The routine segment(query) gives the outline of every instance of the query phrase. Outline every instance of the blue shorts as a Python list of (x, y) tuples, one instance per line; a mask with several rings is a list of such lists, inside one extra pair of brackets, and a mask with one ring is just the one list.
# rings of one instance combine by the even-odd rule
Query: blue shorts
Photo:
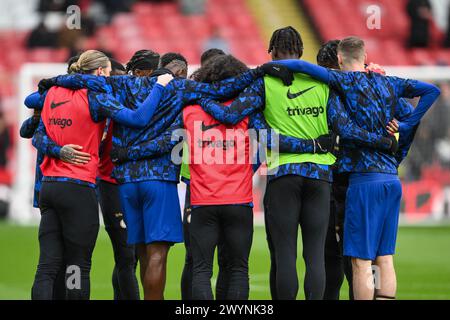
[(350, 174), (349, 187), (347, 191), (344, 228), (344, 255), (357, 258), (369, 260), (374, 260), (377, 256), (392, 255), (395, 253), (395, 248), (398, 226), (400, 204), (402, 193), (401, 183), (396, 175), (375, 173)]
[(126, 183), (119, 185), (121, 202), (123, 209), (125, 222), (127, 227), (128, 239), (128, 244), (139, 244), (143, 243), (147, 244), (155, 242), (164, 242), (177, 243), (183, 241), (181, 214), (177, 188), (177, 184), (173, 182), (159, 181), (143, 181), (139, 182)]

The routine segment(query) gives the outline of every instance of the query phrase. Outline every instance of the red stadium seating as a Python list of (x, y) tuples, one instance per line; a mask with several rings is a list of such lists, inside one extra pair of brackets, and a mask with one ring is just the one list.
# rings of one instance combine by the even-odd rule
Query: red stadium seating
[[(436, 49), (441, 42), (443, 33), (433, 25), (431, 29), (431, 48), (411, 50), (406, 47), (408, 35), (409, 22), (406, 12), (406, 0), (379, 0), (375, 1), (363, 0), (302, 0), (304, 5), (323, 41), (340, 38), (351, 35), (361, 36), (366, 42), (369, 60), (386, 65), (415, 65), (450, 64), (450, 49)], [(366, 27), (367, 11), (368, 6), (377, 4), (381, 10), (381, 28), (372, 30)]]
[[(182, 15), (176, 3), (153, 4), (149, 3), (135, 3), (131, 13), (121, 14), (115, 17), (111, 27), (115, 31), (108, 35), (115, 37), (119, 37), (121, 41), (129, 43), (131, 36), (145, 38), (148, 48), (161, 52), (177, 51), (187, 56), (190, 63), (199, 63), (199, 58), (205, 42), (211, 35), (213, 31), (219, 32), (222, 37), (228, 42), (234, 54), (252, 65), (264, 62), (266, 58), (265, 54), (255, 54), (251, 52), (257, 47), (262, 49), (263, 45), (258, 28), (247, 9), (244, 2), (240, 0), (212, 0), (207, 2), (205, 15)], [(124, 49), (119, 49), (119, 55), (125, 59)], [(163, 17), (158, 20), (154, 17)]]
[(67, 60), (68, 54), (68, 50), (64, 48), (60, 49), (38, 48), (34, 48), (36, 49), (29, 50), (28, 53), (27, 57), (27, 61), (32, 62), (48, 62), (63, 61)]
[[(227, 41), (232, 53), (249, 64), (259, 64), (268, 60), (264, 44), (260, 35), (258, 27), (249, 12), (244, 0), (207, 0), (205, 14), (193, 15), (184, 15), (180, 12), (177, 1), (162, 3), (156, 3), (136, 2), (133, 6), (131, 12), (116, 14), (113, 18), (111, 24), (98, 28), (95, 35), (86, 41), (86, 48), (95, 48), (99, 46), (114, 53), (116, 60), (126, 63), (135, 51), (147, 48), (163, 53), (173, 51), (183, 53), (191, 64), (199, 63), (204, 44), (214, 31), (219, 33)], [(16, 93), (16, 77), (22, 64), (26, 62), (66, 62), (69, 53), (67, 49), (60, 49), (38, 48), (31, 50), (27, 49), (25, 45), (29, 31), (0, 31), (0, 40), (2, 47), (9, 49), (0, 51), (0, 94), (4, 101), (14, 101), (13, 97)]]

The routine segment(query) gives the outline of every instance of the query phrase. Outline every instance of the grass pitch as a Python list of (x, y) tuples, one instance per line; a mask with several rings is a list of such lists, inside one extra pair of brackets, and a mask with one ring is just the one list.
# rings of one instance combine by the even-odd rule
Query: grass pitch
[[(395, 259), (398, 282), (398, 299), (450, 299), (450, 225), (440, 227), (401, 227), (398, 235), (397, 252)], [(30, 291), (39, 255), (37, 235), (37, 227), (27, 227), (17, 226), (5, 223), (0, 223), (0, 299), (30, 299)], [(112, 248), (106, 232), (101, 228), (94, 253), (91, 275), (91, 299), (112, 299), (111, 273), (113, 268), (113, 261)], [(270, 295), (268, 282), (270, 265), (268, 250), (263, 227), (255, 227), (254, 237), (250, 261), (250, 299), (270, 299)], [(168, 265), (168, 275), (165, 295), (166, 299), (180, 299), (180, 281), (184, 260), (184, 248), (182, 244), (178, 244), (171, 249)], [(301, 256), (301, 244), (299, 244), (299, 259), (298, 264), (300, 287), (298, 299), (304, 299), (303, 289), (304, 265)], [(348, 299), (348, 289), (345, 283), (341, 292), (341, 299)], [(214, 275), (218, 274), (216, 269)]]

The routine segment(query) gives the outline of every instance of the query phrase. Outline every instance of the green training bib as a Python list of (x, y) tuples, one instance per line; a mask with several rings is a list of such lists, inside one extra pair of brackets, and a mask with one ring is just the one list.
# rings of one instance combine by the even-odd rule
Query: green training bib
[[(294, 81), (290, 87), (284, 86), (280, 79), (269, 76), (265, 76), (264, 80), (265, 84), (266, 106), (265, 104), (264, 115), (269, 125), (277, 132), (284, 135), (305, 139), (314, 139), (329, 132), (327, 120), (327, 106), (329, 93), (329, 89), (327, 85), (306, 75), (298, 73), (294, 75)], [(301, 163), (308, 162), (326, 165), (332, 165), (336, 159), (334, 155), (330, 153), (324, 154), (315, 154), (275, 153), (268, 150), (268, 168), (272, 169), (280, 165), (291, 163)]]
[(188, 147), (186, 142), (184, 140), (183, 144), (183, 148), (182, 161), (180, 172), (181, 177), (186, 178), (184, 179), (190, 180), (189, 158), (189, 152)]

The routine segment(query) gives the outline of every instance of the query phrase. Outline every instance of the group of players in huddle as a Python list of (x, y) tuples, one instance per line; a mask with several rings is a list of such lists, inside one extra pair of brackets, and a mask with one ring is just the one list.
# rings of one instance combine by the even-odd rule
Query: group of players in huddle
[[(300, 34), (291, 26), (274, 31), (268, 49), (273, 61), (251, 70), (235, 57), (216, 49), (205, 51), (201, 58), (201, 67), (187, 79), (188, 63), (182, 55), (170, 52), (162, 56), (150, 50), (138, 50), (125, 67), (96, 50), (89, 50), (69, 61), (68, 74), (40, 81), (38, 91), (27, 97), (25, 104), (35, 113), (22, 124), (21, 137), (31, 138), (38, 151), (34, 203), (42, 211), (39, 232), (40, 256), (32, 291), (32, 299), (89, 299), (91, 259), (99, 228), (98, 203), (114, 250), (115, 265), (112, 278), (115, 299), (139, 299), (139, 289), (135, 273), (138, 260), (145, 299), (164, 299), (167, 256), (172, 244), (184, 242), (187, 251), (181, 286), (182, 299), (214, 299), (211, 282), (215, 249), (218, 249), (219, 272), (216, 287), (215, 299), (245, 300), (250, 296), (248, 262), (253, 238), (253, 213), (252, 178), (262, 162), (267, 166), (267, 182), (264, 200), (264, 217), (270, 257), (270, 291), (273, 299), (296, 299), (298, 291), (297, 261), (297, 238), (300, 225), (306, 269), (304, 291), (306, 299), (338, 299), (345, 272), (353, 299), (395, 299), (396, 281), (393, 263), (402, 189), (396, 170), (408, 152), (421, 118), (441, 93), (435, 85), (385, 75), (381, 67), (365, 63), (367, 58), (363, 41), (356, 37), (330, 41), (323, 45), (317, 55), (318, 66), (301, 60), (303, 44)], [(187, 187), (184, 214), (180, 210), (177, 187), (180, 173)], [(421, 97), (415, 109), (405, 98)], [(80, 281), (72, 281), (74, 269), (80, 272)]]

